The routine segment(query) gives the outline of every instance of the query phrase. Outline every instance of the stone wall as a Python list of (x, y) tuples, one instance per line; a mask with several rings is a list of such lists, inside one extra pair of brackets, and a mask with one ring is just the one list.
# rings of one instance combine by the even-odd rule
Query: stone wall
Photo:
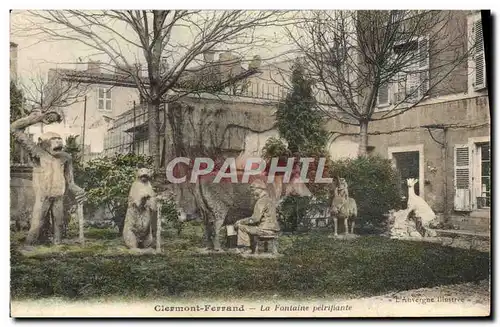
[(34, 201), (34, 195), (32, 187), (32, 168), (27, 166), (12, 166), (10, 173), (11, 177), (10, 182), (10, 216), (11, 221), (24, 221), (30, 217)]

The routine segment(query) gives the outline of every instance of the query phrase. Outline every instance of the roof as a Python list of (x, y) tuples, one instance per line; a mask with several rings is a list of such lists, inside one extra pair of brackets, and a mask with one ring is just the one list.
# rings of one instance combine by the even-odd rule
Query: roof
[[(49, 70), (54, 71), (61, 76), (63, 80), (69, 80), (92, 84), (92, 83), (107, 84), (118, 86), (131, 87), (136, 87), (136, 83), (132, 77), (123, 75), (106, 73), (100, 73), (92, 72), (87, 70), (85, 71), (66, 69), (59, 69), (51, 69)], [(149, 79), (142, 77), (141, 79), (145, 84), (149, 84)]]
[[(220, 81), (220, 77), (227, 73), (237, 72), (236, 74), (228, 75), (228, 81), (224, 80), (225, 84), (229, 84), (235, 80), (240, 80), (246, 78), (259, 72), (257, 68), (251, 69), (245, 69), (240, 66), (219, 65), (209, 64), (210, 65), (199, 66), (195, 68), (186, 69), (177, 82), (176, 87), (180, 89), (192, 87), (193, 82), (197, 85), (197, 88), (204, 87), (202, 84), (214, 82), (214, 85), (224, 87), (224, 85), (217, 85)], [(79, 70), (65, 69), (49, 69), (61, 75), (63, 80), (69, 80), (92, 84), (106, 84), (110, 85), (137, 88), (136, 80), (130, 75), (95, 72), (87, 70), (83, 71)], [(144, 85), (149, 85), (149, 77), (139, 77)], [(210, 84), (204, 86), (210, 86)]]

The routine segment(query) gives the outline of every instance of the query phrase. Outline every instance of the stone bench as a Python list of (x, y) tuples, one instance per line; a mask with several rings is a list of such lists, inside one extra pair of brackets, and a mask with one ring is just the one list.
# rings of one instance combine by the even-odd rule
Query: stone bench
[(264, 244), (264, 252), (269, 252), (272, 254), (278, 254), (278, 236), (279, 235), (276, 234), (272, 235), (259, 235), (261, 236), (255, 235), (251, 236), (251, 246), (252, 254), (258, 254), (259, 242), (263, 242)]

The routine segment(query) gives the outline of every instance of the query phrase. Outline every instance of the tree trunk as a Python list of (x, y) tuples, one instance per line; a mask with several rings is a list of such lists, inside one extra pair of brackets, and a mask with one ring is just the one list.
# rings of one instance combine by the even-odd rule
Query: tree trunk
[(159, 172), (160, 168), (160, 163), (161, 161), (159, 147), (160, 149), (160, 141), (159, 137), (160, 131), (160, 121), (159, 110), (160, 112), (159, 102), (154, 101), (149, 103), (148, 104), (148, 117), (149, 123), (148, 127), (149, 131), (149, 154), (153, 159), (153, 167), (155, 174)]
[(358, 155), (359, 157), (364, 156), (366, 156), (367, 152), (368, 140), (368, 121), (360, 121), (359, 143)]

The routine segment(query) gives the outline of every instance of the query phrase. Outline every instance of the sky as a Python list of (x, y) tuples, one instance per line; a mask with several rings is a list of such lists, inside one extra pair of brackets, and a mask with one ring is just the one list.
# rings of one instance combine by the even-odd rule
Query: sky
[[(95, 50), (79, 42), (71, 41), (50, 41), (46, 37), (29, 35), (24, 32), (20, 31), (20, 27), (26, 27), (30, 20), (30, 15), (27, 11), (22, 10), (18, 11), (13, 11), (10, 16), (11, 20), (11, 41), (18, 44), (18, 75), (22, 82), (36, 75), (40, 75), (45, 76), (50, 68), (58, 68), (85, 69), (89, 56), (95, 54)], [(267, 27), (257, 30), (256, 34), (267, 37), (269, 41), (263, 46), (245, 49), (245, 57), (249, 60), (256, 54), (261, 56), (264, 60), (285, 52), (292, 48), (288, 40), (285, 36), (282, 27)], [(189, 33), (179, 31), (174, 37), (175, 42), (183, 44), (190, 44), (192, 40)], [(127, 50), (127, 42), (120, 40), (118, 41), (123, 53), (128, 53), (129, 60), (133, 56), (137, 54), (142, 57), (138, 49), (134, 47)], [(130, 28), (116, 27), (122, 29), (123, 36), (132, 38), (134, 34)], [(107, 61), (107, 56), (93, 57), (93, 59), (99, 59), (103, 61)], [(287, 58), (281, 57), (272, 60), (282, 60)], [(83, 64), (75, 64), (80, 61)]]

